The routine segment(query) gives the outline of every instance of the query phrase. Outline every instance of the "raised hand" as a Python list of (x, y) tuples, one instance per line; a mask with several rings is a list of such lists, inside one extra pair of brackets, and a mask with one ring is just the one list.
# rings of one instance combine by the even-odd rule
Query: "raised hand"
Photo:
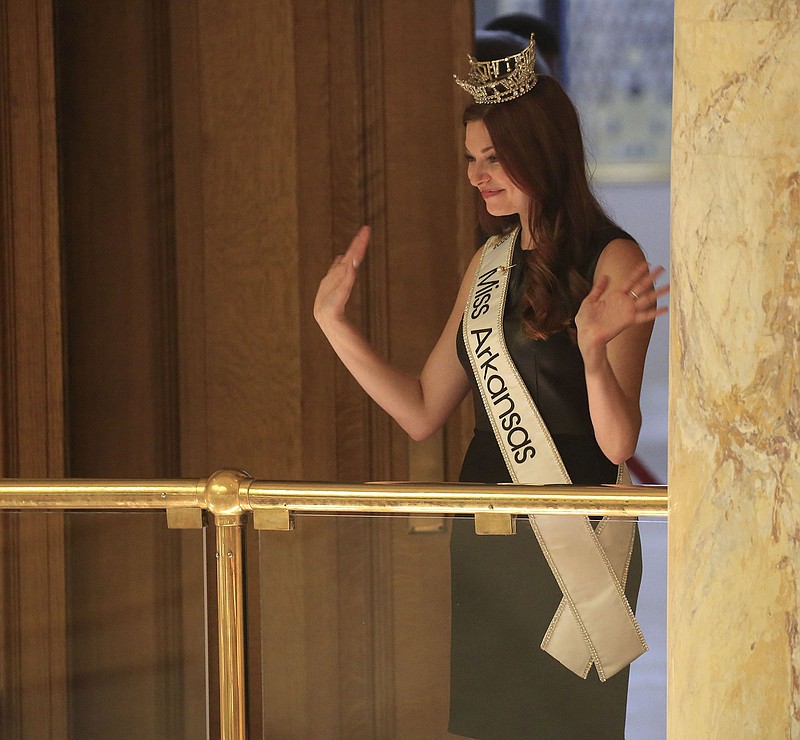
[(314, 317), (321, 326), (328, 321), (334, 321), (342, 319), (356, 279), (359, 267), (365, 256), (369, 240), (370, 230), (369, 226), (362, 226), (354, 237), (345, 253), (336, 257), (327, 273), (320, 283), (314, 303)]
[(666, 306), (658, 307), (658, 298), (669, 293), (669, 284), (656, 287), (655, 282), (665, 272), (663, 267), (657, 267), (651, 270), (648, 264), (643, 262), (631, 274), (628, 279), (620, 283), (619, 287), (609, 289), (609, 280), (605, 275), (598, 278), (590, 292), (583, 301), (575, 319), (578, 332), (578, 344), (584, 354), (605, 346), (610, 341), (631, 326), (651, 321), (668, 310)]

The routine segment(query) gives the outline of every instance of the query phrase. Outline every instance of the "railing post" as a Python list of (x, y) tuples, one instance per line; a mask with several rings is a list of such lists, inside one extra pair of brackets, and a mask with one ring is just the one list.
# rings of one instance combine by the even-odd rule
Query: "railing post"
[(207, 508), (214, 520), (216, 539), (218, 623), (220, 698), (220, 740), (246, 740), (247, 692), (245, 673), (245, 637), (243, 535), (244, 511), (240, 492), (252, 479), (241, 471), (223, 470), (214, 474), (208, 479), (205, 490)]

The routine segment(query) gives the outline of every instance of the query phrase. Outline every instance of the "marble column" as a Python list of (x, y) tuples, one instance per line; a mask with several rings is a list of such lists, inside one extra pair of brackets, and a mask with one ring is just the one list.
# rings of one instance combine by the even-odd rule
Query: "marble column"
[(800, 279), (797, 248), (800, 241), (800, 133), (798, 95), (800, 75), (800, 6), (796, 0), (676, 0), (675, 77), (672, 177), (672, 267), (670, 393), (669, 677), (668, 720), (669, 738), (800, 738), (800, 631), (798, 627), (798, 577), (800, 570)]

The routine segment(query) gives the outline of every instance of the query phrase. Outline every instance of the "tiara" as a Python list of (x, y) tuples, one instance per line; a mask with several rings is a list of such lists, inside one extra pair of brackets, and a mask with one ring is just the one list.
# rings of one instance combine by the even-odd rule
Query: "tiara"
[(458, 85), (472, 95), (477, 104), (493, 104), (509, 101), (524, 95), (536, 85), (537, 77), (534, 69), (536, 56), (534, 35), (531, 34), (529, 45), (519, 53), (501, 59), (481, 62), (469, 54), (470, 71), (466, 81), (454, 75), (454, 79)]

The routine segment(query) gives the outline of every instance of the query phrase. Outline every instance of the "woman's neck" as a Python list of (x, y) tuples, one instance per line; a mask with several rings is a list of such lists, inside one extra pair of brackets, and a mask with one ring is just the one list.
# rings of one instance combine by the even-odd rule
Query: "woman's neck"
[(530, 230), (530, 226), (522, 219), (520, 219), (521, 223), (520, 245), (523, 250), (531, 250), (535, 248), (535, 243)]

